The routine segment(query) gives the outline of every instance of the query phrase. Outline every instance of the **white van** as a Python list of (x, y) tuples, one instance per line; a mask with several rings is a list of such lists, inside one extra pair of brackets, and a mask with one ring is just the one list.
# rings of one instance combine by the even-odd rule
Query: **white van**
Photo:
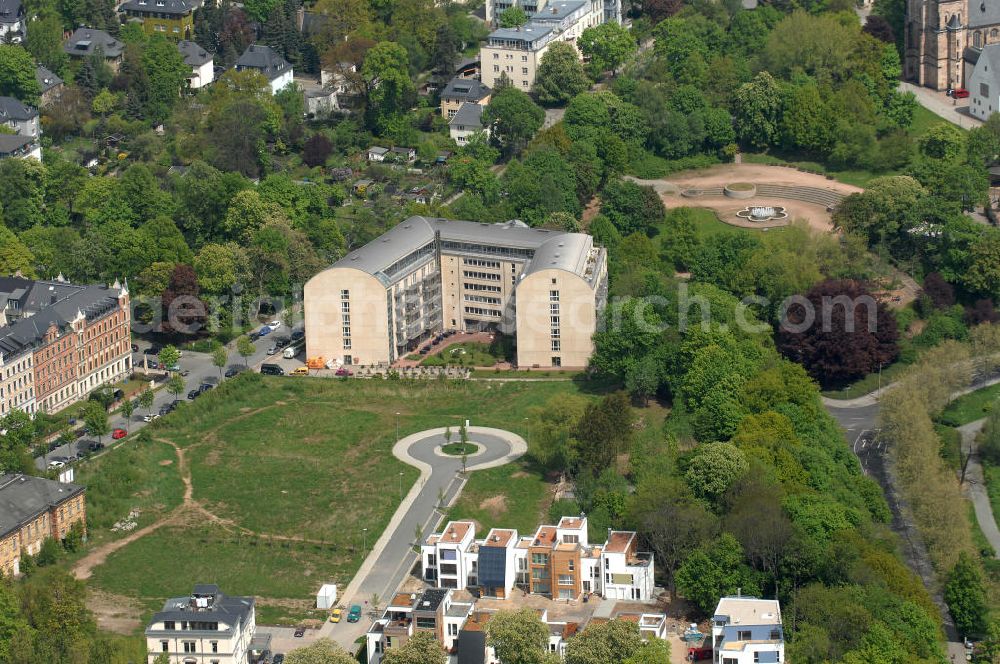
[(285, 348), (282, 354), (283, 358), (288, 359), (294, 358), (297, 354), (303, 350), (304, 345), (301, 341), (296, 343), (292, 344)]

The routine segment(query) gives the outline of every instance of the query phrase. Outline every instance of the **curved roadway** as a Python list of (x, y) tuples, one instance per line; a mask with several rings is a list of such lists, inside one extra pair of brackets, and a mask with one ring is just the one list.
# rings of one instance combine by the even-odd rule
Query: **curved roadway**
[[(341, 591), (338, 604), (361, 604), (367, 613), (367, 603), (375, 593), (383, 603), (389, 599), (406, 577), (418, 557), (412, 550), (416, 526), (425, 536), (435, 530), (448, 507), (455, 501), (467, 480), (461, 476), (461, 458), (436, 454), (435, 450), (445, 443), (444, 427), (411, 434), (401, 439), (393, 448), (394, 456), (420, 470), (420, 476), (411, 488), (347, 588)], [(479, 445), (476, 455), (467, 459), (467, 472), (509, 464), (527, 451), (526, 441), (518, 435), (499, 429), (484, 427), (468, 427), (468, 440)], [(367, 629), (371, 621), (365, 616), (359, 624), (325, 622), (318, 635), (332, 638), (349, 649)], [(438, 503), (441, 492), (444, 496), (443, 506)], [(454, 443), (456, 431), (452, 428)]]

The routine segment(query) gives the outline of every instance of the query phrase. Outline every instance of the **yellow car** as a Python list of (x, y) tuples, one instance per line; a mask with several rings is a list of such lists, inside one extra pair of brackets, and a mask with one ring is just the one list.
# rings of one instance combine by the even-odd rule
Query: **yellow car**
[(342, 609), (338, 608), (334, 608), (331, 612), (329, 618), (330, 622), (337, 623), (341, 622), (342, 613)]
[(309, 376), (309, 369), (306, 367), (298, 367), (290, 374), (293, 376)]

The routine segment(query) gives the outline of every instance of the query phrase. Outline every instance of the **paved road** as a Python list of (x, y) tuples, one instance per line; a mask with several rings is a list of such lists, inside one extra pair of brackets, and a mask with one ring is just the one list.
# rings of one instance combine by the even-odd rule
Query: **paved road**
[[(905, 546), (904, 553), (911, 568), (927, 583), (934, 575), (923, 543), (913, 524), (904, 518), (893, 484), (889, 478), (885, 467), (884, 444), (876, 439), (879, 410), (878, 398), (886, 391), (898, 387), (898, 382), (883, 387), (878, 391), (849, 400), (822, 399), (825, 408), (837, 421), (844, 430), (847, 441), (858, 458), (864, 472), (878, 481), (882, 487), (893, 515), (892, 527), (900, 536)], [(964, 646), (939, 593), (933, 595), (940, 609), (947, 639), (946, 644), (946, 657), (953, 662), (965, 661)], [(976, 491), (970, 491), (977, 518), (985, 534), (990, 525), (995, 532), (997, 527), (990, 508), (988, 497), (976, 499)], [(993, 376), (983, 379), (976, 379), (970, 387), (956, 392), (952, 397), (957, 397), (999, 382), (1000, 377)], [(980, 479), (978, 492), (986, 496)], [(972, 425), (967, 425), (970, 434), (974, 436)], [(997, 532), (998, 543), (1000, 543), (1000, 532)], [(963, 441), (967, 440), (964, 430)]]
[[(420, 469), (422, 474), (402, 502), (384, 532), (372, 546), (372, 550), (348, 587), (342, 591), (339, 601), (345, 605), (360, 604), (367, 612), (361, 623), (327, 623), (313, 636), (332, 638), (353, 652), (355, 641), (366, 632), (372, 622), (367, 614), (372, 595), (377, 594), (382, 602), (389, 600), (415, 564), (417, 557), (413, 550), (415, 528), (419, 525), (424, 536), (434, 531), (443, 516), (438, 495), (444, 492), (444, 506), (451, 506), (466, 482), (461, 475), (461, 458), (437, 454), (435, 450), (445, 443), (443, 428), (416, 433), (403, 438), (394, 446), (393, 453), (403, 461)], [(505, 431), (484, 427), (469, 427), (469, 441), (479, 444), (481, 452), (467, 459), (467, 468), (470, 472), (509, 463), (526, 452), (526, 443), (521, 437)]]
[[(209, 354), (184, 351), (180, 363), (181, 369), (191, 372), (184, 379), (186, 388), (180, 399), (185, 399), (188, 390), (193, 389), (205, 382), (219, 383), (221, 379), (219, 369), (212, 364), (212, 359)], [(273, 342), (273, 335), (282, 336), (288, 334), (288, 328), (283, 326), (276, 331), (254, 342), (256, 351), (246, 362), (252, 370), (269, 357), (274, 361), (288, 367), (301, 364), (301, 355), (296, 360), (285, 360), (278, 355), (268, 356), (267, 351)], [(96, 440), (95, 436), (88, 435), (36, 458), (36, 467), (44, 470), (50, 461), (61, 460), (85, 452), (83, 440)], [(146, 409), (138, 409), (128, 423), (117, 411), (109, 417), (110, 428), (125, 428), (130, 434), (146, 426), (141, 417), (147, 413)], [(161, 407), (175, 398), (164, 389), (158, 389), (155, 393), (154, 405), (150, 409), (152, 413), (157, 413)], [(136, 341), (140, 352), (133, 354), (133, 366), (141, 368), (143, 361), (143, 351), (151, 346), (148, 342)], [(229, 366), (244, 366), (244, 359), (236, 353), (234, 342), (229, 345), (230, 357)], [(110, 446), (111, 441), (110, 436), (104, 436), (101, 441)]]

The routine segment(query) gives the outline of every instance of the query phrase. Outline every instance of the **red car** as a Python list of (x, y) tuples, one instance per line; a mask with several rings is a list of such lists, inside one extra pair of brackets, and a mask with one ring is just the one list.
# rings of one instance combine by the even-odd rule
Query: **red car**
[(952, 91), (953, 98), (960, 99), (968, 98), (971, 95), (967, 89), (959, 88)]
[(127, 434), (126, 430), (122, 428), (115, 428), (112, 433), (112, 439), (117, 440), (124, 438)]

